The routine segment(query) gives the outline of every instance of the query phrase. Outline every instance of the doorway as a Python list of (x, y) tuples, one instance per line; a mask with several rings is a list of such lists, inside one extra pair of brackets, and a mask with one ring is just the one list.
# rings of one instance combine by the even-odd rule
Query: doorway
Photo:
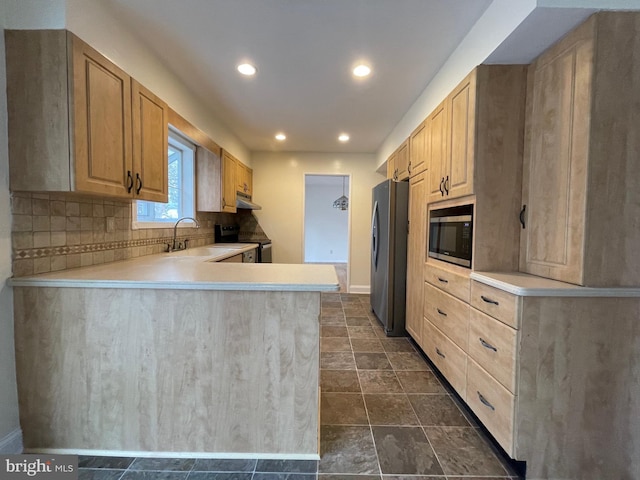
[(304, 230), (303, 241), (304, 263), (314, 263), (333, 264), (336, 268), (342, 291), (348, 292), (349, 231), (350, 219), (350, 175), (332, 174), (304, 174)]

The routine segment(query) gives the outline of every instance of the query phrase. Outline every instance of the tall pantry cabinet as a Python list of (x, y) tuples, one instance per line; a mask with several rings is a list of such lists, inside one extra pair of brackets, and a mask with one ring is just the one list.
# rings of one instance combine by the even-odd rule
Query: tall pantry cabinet
[(523, 187), (523, 228), (521, 239), (520, 270), (536, 275), (585, 286), (636, 286), (640, 284), (640, 179), (637, 173), (640, 167), (640, 136), (637, 129), (640, 124), (640, 77), (638, 57), (640, 50), (640, 14), (601, 12), (590, 19), (543, 54), (529, 67)]

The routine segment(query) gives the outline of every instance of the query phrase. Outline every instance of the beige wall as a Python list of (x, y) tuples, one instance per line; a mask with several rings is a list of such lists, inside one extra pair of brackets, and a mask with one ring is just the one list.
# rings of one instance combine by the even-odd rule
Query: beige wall
[[(4, 46), (4, 34), (0, 38), (0, 453), (19, 453), (22, 447), (21, 442), (16, 384), (13, 323), (13, 302), (11, 289), (6, 285), (6, 281), (11, 275), (11, 218), (9, 188), (6, 91), (6, 80)], [(0, 28), (5, 28), (8, 8), (8, 4), (0, 2)]]
[(266, 234), (272, 239), (274, 263), (301, 263), (303, 259), (303, 244), (304, 174), (342, 174), (351, 175), (350, 211), (350, 276), (349, 283), (351, 291), (368, 292), (370, 281), (370, 243), (371, 189), (385, 178), (375, 172), (375, 156), (371, 154), (305, 153), (285, 153), (255, 152), (252, 156), (253, 172), (254, 200), (264, 208), (255, 214)]

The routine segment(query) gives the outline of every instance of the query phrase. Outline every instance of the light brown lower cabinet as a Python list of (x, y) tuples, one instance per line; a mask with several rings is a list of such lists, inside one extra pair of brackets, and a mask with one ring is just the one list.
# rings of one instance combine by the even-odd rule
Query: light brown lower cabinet
[[(589, 289), (519, 273), (477, 274), (467, 278), (468, 291), (459, 286), (464, 284), (458, 271), (443, 274), (448, 268), (428, 262), (425, 266), (425, 278), (442, 284), (444, 289), (425, 282), (425, 315), (420, 346), (508, 455), (527, 464), (527, 478), (558, 479), (640, 478), (640, 360), (640, 290)], [(433, 304), (442, 305), (443, 298), (451, 304), (468, 303), (468, 316), (453, 315), (439, 307), (448, 317), (435, 313)], [(442, 283), (438, 279), (458, 279), (456, 292), (463, 297), (469, 290), (471, 296), (465, 301), (443, 290), (453, 283)], [(460, 328), (466, 321), (468, 325), (468, 338), (460, 337)]]

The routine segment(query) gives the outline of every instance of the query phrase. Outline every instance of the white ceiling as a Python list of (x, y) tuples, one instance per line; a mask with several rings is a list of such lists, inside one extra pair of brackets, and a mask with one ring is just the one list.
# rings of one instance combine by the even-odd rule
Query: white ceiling
[[(146, 44), (186, 85), (251, 151), (261, 150), (374, 153), (493, 0), (104, 0), (116, 17)], [(488, 59), (493, 63), (527, 61), (567, 30), (591, 12), (584, 9), (559, 18), (557, 10), (546, 15), (538, 14)], [(369, 79), (357, 80), (351, 76), (352, 65), (361, 60), (370, 64), (374, 70)], [(254, 78), (241, 77), (234, 67), (245, 60), (257, 65), (258, 73)], [(349, 132), (352, 140), (347, 144), (338, 143), (337, 137), (340, 132)], [(277, 131), (286, 132), (287, 140), (281, 144), (273, 139)], [(549, 36), (539, 34), (550, 27)], [(532, 37), (544, 40), (532, 42)]]

